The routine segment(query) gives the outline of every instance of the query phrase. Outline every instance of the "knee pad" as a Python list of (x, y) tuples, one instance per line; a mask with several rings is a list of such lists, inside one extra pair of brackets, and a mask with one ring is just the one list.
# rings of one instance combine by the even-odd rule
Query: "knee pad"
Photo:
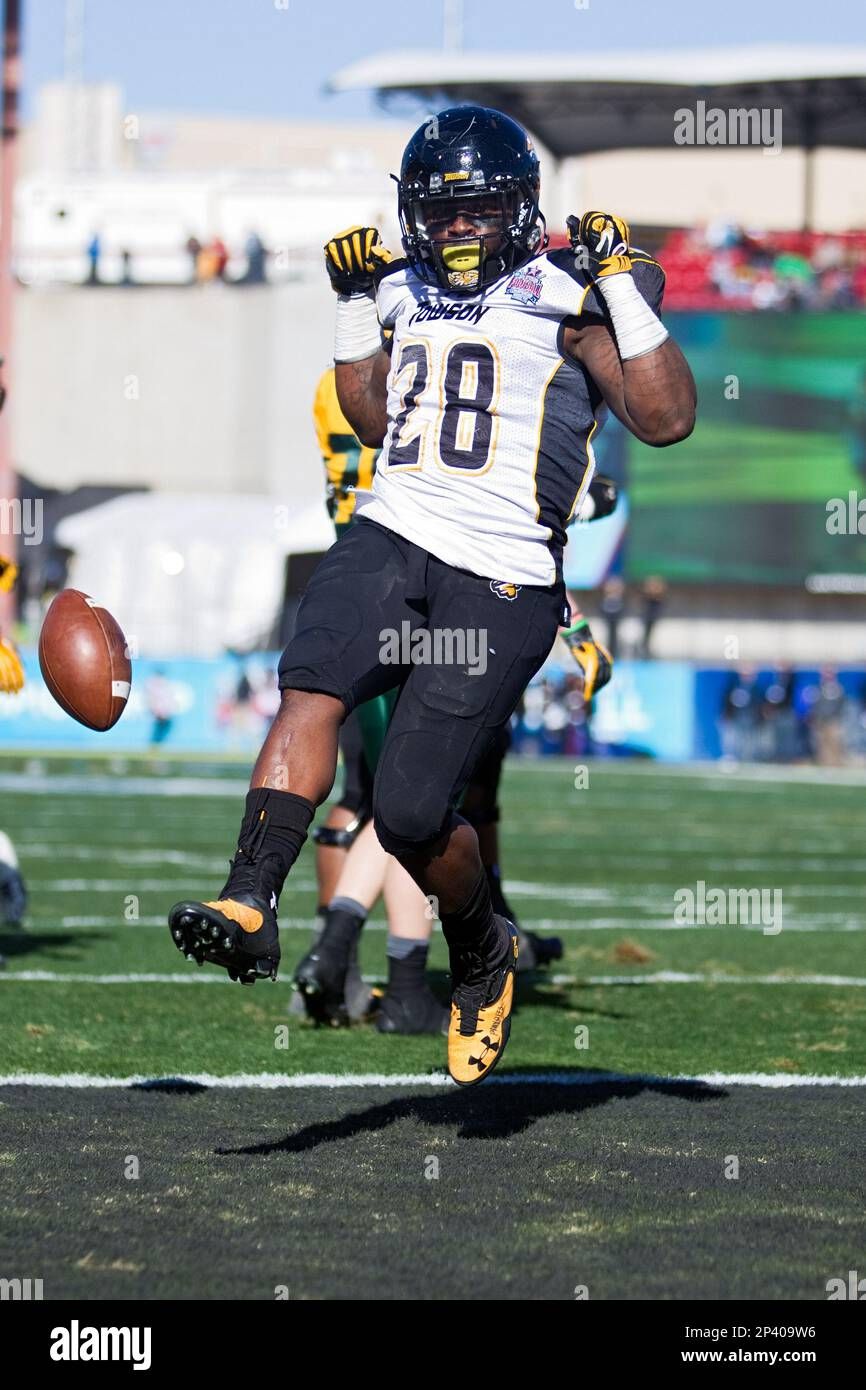
[(347, 849), (351, 847), (361, 830), (371, 817), (368, 810), (361, 813), (356, 813), (348, 825), (344, 827), (331, 827), (323, 825), (315, 828), (312, 833), (312, 839), (318, 845), (324, 847), (333, 847)]
[(405, 854), (421, 853), (435, 845), (449, 827), (451, 819), (450, 807), (438, 821), (433, 817), (424, 813), (424, 808), (414, 804), (407, 807), (389, 807), (387, 821), (380, 809), (374, 813), (374, 825), (377, 837), (384, 850), (398, 859)]

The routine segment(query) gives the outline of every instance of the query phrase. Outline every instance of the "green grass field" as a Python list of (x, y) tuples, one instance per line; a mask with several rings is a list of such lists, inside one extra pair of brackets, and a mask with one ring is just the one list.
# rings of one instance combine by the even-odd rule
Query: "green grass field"
[[(219, 890), (242, 806), (245, 770), (240, 764), (119, 759), (99, 764), (38, 756), (0, 762), (5, 813), (32, 896), (28, 930), (0, 938), (0, 1073), (9, 1084), (0, 1089), (0, 1268), (46, 1274), (46, 1297), (225, 1297), (225, 1279), (243, 1277), (238, 1297), (269, 1298), (281, 1283), (296, 1297), (471, 1297), (459, 1250), (466, 1231), (491, 1241), (490, 1297), (572, 1297), (575, 1284), (590, 1282), (590, 1297), (824, 1297), (825, 1280), (862, 1262), (866, 1230), (857, 1175), (866, 1127), (863, 1085), (815, 1087), (813, 1078), (866, 1078), (866, 940), (862, 916), (864, 776), (803, 770), (684, 770), (611, 762), (590, 765), (588, 786), (575, 790), (571, 764), (512, 762), (503, 788), (502, 856), (508, 890), (523, 925), (561, 933), (567, 949), (554, 974), (522, 979), (511, 1042), (496, 1079), (469, 1093), (427, 1084), (444, 1070), (444, 1040), (383, 1038), (371, 1027), (320, 1031), (288, 1016), (290, 968), (305, 948), (315, 901), (312, 851), (307, 847), (284, 893), (282, 979), (243, 990), (214, 969), (187, 964), (173, 947), (163, 917), (173, 900)], [(780, 891), (783, 930), (767, 935), (760, 925), (676, 927), (675, 894), (702, 881), (710, 888)], [(297, 1077), (298, 1088), (48, 1088), (27, 1082), (76, 1074), (88, 1078)], [(365, 934), (361, 964), (372, 978), (384, 973), (384, 923), (376, 916)], [(445, 953), (438, 931), (431, 956), (434, 987), (446, 996)], [(768, 1074), (794, 1084), (785, 1090), (735, 1082), (740, 1075)], [(139, 1154), (142, 1179), (126, 1181), (123, 1161)], [(725, 1157), (741, 1159), (741, 1180), (724, 1180)], [(441, 1160), (438, 1182), (425, 1175), (428, 1158)]]

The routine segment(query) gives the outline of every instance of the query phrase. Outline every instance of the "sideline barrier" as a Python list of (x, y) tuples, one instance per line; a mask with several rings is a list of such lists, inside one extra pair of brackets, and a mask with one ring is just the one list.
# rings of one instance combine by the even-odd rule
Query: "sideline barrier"
[[(580, 698), (574, 667), (549, 662), (534, 681), (514, 721), (514, 751), (535, 755), (640, 756), (675, 761), (728, 757), (746, 761), (797, 761), (814, 757), (819, 738), (831, 753), (834, 736), (846, 759), (866, 760), (866, 670), (849, 669), (836, 673), (842, 696), (834, 703), (821, 696), (821, 673), (801, 667), (792, 673), (786, 694), (774, 669), (759, 670), (743, 685), (734, 668), (706, 668), (683, 662), (619, 660), (612, 683), (600, 693), (588, 720)], [(55, 703), (44, 684), (33, 650), (21, 654), (28, 683), (18, 696), (0, 696), (0, 747), (132, 751), (161, 746), (170, 752), (256, 753), (279, 703), (276, 679), (278, 652), (212, 659), (135, 659), (131, 694), (125, 714), (109, 733), (96, 733), (76, 723)]]

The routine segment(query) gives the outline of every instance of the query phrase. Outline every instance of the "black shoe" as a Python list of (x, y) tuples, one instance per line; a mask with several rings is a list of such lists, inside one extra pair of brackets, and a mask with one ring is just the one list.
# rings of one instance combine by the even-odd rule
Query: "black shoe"
[(562, 958), (563, 952), (563, 943), (560, 937), (545, 937), (518, 927), (519, 947), (519, 956), (518, 973), (524, 973), (540, 967), (545, 967)]
[(200, 966), (207, 962), (226, 969), (231, 979), (253, 985), (258, 978), (276, 979), (281, 955), (278, 936), (276, 879), (277, 865), (274, 858), (250, 859), (240, 850), (231, 864), (229, 878), (218, 899), (212, 902), (182, 901), (173, 906), (169, 914), (169, 925), (176, 947)]
[(315, 1024), (336, 1027), (347, 1026), (350, 1020), (346, 1000), (346, 985), (350, 962), (350, 951), (346, 943), (329, 941), (325, 931), (300, 962), (294, 973), (294, 984), (303, 1000), (307, 1015)]
[[(293, 988), (288, 1007), (288, 1012), (290, 1016), (300, 1019), (306, 1017), (306, 1009), (303, 996)], [(310, 951), (314, 948), (319, 940), (324, 929), (326, 918), (324, 912), (320, 910), (317, 914), (313, 925)]]
[(326, 909), (323, 929), (295, 970), (294, 983), (303, 1000), (308, 1017), (318, 1024), (342, 1026), (368, 1017), (373, 1005), (373, 991), (362, 981), (358, 959), (358, 945), (366, 916), (338, 907)]
[[(368, 1021), (375, 1017), (380, 1006), (383, 992), (381, 988), (372, 987), (363, 980), (358, 962), (356, 944), (351, 954), (345, 982), (344, 995), (349, 1022)], [(299, 991), (293, 991), (288, 1008), (289, 1015), (296, 1018), (308, 1017), (305, 996)], [(314, 929), (310, 952), (314, 951), (324, 928), (324, 918), (320, 918)]]
[(447, 1035), (450, 1012), (436, 998), (424, 981), (420, 987), (409, 992), (394, 994), (387, 991), (382, 999), (376, 1025), (379, 1032), (384, 1034), (411, 1035)]
[(331, 949), (320, 939), (301, 960), (294, 973), (294, 984), (303, 1000), (307, 1015), (315, 1023), (334, 1027), (347, 1026), (349, 1021), (345, 992), (349, 961), (347, 952)]
[(349, 1021), (353, 1023), (367, 1021), (378, 1015), (383, 995), (381, 987), (375, 988), (363, 980), (358, 957), (358, 939), (353, 942), (350, 953), (344, 988), (344, 997)]
[(461, 1086), (473, 1085), (484, 1079), (499, 1062), (509, 1039), (515, 972), (518, 955), (518, 936), (516, 928), (503, 917), (496, 915), (494, 919), (497, 929), (482, 949), (449, 944), (453, 989), (448, 1041), (448, 1069), (452, 1078)]

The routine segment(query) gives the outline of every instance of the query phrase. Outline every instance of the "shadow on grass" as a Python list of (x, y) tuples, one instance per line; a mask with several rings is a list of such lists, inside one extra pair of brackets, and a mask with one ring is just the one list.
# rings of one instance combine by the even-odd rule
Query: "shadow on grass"
[(199, 1082), (183, 1076), (173, 1077), (166, 1076), (153, 1078), (135, 1082), (130, 1086), (130, 1090), (140, 1091), (167, 1092), (174, 1096), (197, 1095), (213, 1089), (205, 1083)]
[(298, 1153), (367, 1133), (376, 1133), (405, 1118), (438, 1128), (447, 1125), (456, 1125), (459, 1139), (502, 1138), (519, 1134), (538, 1120), (553, 1115), (575, 1115), (617, 1099), (632, 1099), (648, 1091), (674, 1096), (693, 1104), (726, 1097), (727, 1091), (702, 1082), (660, 1077), (609, 1076), (580, 1069), (532, 1069), (524, 1079), (518, 1068), (471, 1090), (450, 1090), (442, 1094), (394, 1098), (336, 1119), (309, 1125), (278, 1140), (237, 1148), (215, 1148), (216, 1155), (265, 1156)]
[(85, 948), (95, 941), (104, 939), (99, 933), (70, 931), (61, 933), (55, 931), (40, 933), (38, 929), (21, 928), (17, 929), (6, 928), (0, 931), (0, 955), (9, 961), (23, 958), (42, 951), (51, 951), (68, 959), (68, 954), (71, 948)]

